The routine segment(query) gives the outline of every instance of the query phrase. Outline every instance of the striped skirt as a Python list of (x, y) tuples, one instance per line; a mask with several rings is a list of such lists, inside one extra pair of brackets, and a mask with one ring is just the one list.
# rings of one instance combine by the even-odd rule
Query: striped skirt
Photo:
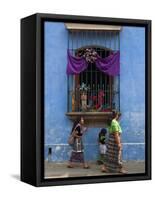
[(109, 134), (109, 138), (108, 141), (106, 154), (104, 163), (105, 167), (109, 170), (107, 171), (114, 172), (119, 172), (122, 167), (122, 159), (121, 157), (122, 151), (118, 149), (118, 147), (115, 141), (114, 134)]
[(74, 143), (72, 146), (73, 149), (71, 154), (70, 161), (71, 162), (75, 162), (84, 163), (84, 151), (83, 153), (84, 149), (83, 142), (82, 143), (82, 138), (75, 138)]

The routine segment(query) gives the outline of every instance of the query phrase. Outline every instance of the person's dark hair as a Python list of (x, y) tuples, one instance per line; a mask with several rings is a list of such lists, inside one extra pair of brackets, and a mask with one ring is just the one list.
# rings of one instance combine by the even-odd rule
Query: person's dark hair
[(110, 127), (112, 120), (116, 118), (116, 116), (119, 116), (120, 118), (121, 114), (121, 113), (117, 111), (113, 111), (112, 114), (112, 115), (108, 120), (108, 124)]
[(74, 122), (71, 132), (71, 135), (74, 129), (77, 125), (78, 124), (80, 123), (81, 119), (82, 118), (84, 117), (81, 116), (77, 117), (77, 118)]
[(99, 134), (101, 135), (104, 134), (104, 136), (107, 132), (107, 129), (103, 128), (101, 129)]
[(112, 115), (112, 119), (116, 118), (116, 116), (120, 117), (121, 115), (121, 113), (117, 111), (113, 111)]

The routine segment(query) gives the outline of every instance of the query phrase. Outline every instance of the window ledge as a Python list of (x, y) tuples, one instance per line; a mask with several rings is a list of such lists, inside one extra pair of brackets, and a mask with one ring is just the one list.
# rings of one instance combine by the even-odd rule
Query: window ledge
[(107, 25), (95, 24), (91, 24), (75, 23), (65, 23), (66, 28), (69, 30), (92, 30), (107, 31), (121, 31), (121, 28), (123, 27), (116, 25), (118, 26), (111, 25)]
[(107, 126), (108, 122), (108, 121), (111, 117), (112, 116), (112, 112), (70, 112), (66, 113), (66, 114), (70, 120), (75, 121), (79, 116), (83, 116), (85, 121), (85, 124), (90, 127), (100, 127)]

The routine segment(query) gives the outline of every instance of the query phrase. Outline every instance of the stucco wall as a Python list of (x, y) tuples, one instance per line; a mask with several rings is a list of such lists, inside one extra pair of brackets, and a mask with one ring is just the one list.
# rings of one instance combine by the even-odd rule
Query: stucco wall
[(145, 152), (144, 154), (145, 148), (145, 107), (145, 28), (135, 27), (124, 27), (121, 33), (120, 38), (121, 60), (120, 83), (120, 99), (121, 111), (123, 115), (121, 122), (123, 129), (123, 142), (127, 144), (124, 146), (124, 159), (145, 159)]
[[(144, 89), (145, 85), (144, 81), (145, 74), (144, 65), (145, 61), (144, 42), (145, 33), (143, 28), (129, 27), (123, 27), (120, 37), (121, 62), (120, 89), (120, 99), (122, 116), (121, 123), (123, 130), (123, 160), (145, 160), (144, 149), (144, 139), (145, 131), (144, 133), (145, 121), (144, 116), (145, 108)], [(72, 125), (71, 121), (67, 118), (65, 114), (67, 110), (67, 80), (66, 74), (68, 35), (68, 33), (65, 27), (64, 23), (60, 23), (46, 22), (45, 25), (45, 158), (47, 158), (47, 152), (49, 147), (52, 147), (52, 161), (59, 161), (68, 160), (70, 153), (70, 148), (67, 143), (68, 136), (70, 132)], [(98, 149), (97, 140), (99, 128), (89, 128), (87, 133), (84, 138), (85, 150), (85, 156), (86, 160), (95, 160), (98, 154)], [(104, 40), (98, 38), (98, 44), (104, 45)], [(89, 45), (89, 40), (85, 42)], [(82, 45), (85, 45), (83, 42)], [(80, 46), (80, 39), (79, 44)]]

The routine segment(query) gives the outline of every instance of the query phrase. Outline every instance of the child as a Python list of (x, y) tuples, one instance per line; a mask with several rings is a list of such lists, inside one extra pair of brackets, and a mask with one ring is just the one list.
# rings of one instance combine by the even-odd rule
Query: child
[(105, 143), (107, 131), (104, 127), (103, 129), (100, 130), (102, 131), (100, 131), (98, 139), (100, 152), (99, 158), (97, 162), (99, 164), (103, 164), (106, 152), (106, 144)]

